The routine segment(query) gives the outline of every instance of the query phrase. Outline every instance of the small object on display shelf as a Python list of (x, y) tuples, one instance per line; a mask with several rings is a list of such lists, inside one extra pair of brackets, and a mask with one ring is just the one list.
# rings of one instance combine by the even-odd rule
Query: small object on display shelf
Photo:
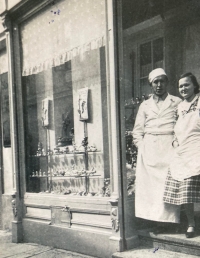
[(45, 171), (43, 173), (41, 170), (41, 168), (38, 173), (38, 171), (34, 172), (33, 170), (32, 175), (29, 176), (31, 177), (46, 177), (47, 175)]
[(37, 155), (38, 156), (42, 156), (42, 152), (43, 146), (41, 142), (38, 142), (38, 147), (36, 156)]
[(50, 148), (49, 146), (47, 150), (47, 155), (52, 155), (53, 153), (53, 152)]
[(79, 145), (78, 152), (84, 152), (85, 151), (85, 147), (81, 145), (80, 147)]
[(89, 172), (89, 175), (94, 175), (96, 172), (95, 168), (93, 167), (91, 171), (87, 171)]
[(93, 144), (92, 146), (88, 146), (88, 152), (96, 152), (97, 150), (97, 149)]
[(63, 170), (61, 170), (60, 173), (61, 176), (64, 176), (66, 172)]
[(40, 168), (39, 173), (40, 178), (42, 176), (42, 172)]
[(53, 172), (53, 176), (57, 176), (58, 172), (57, 174), (57, 170), (56, 172)]
[(63, 153), (65, 154), (69, 153), (69, 147), (67, 147), (69, 146), (65, 147)]
[(59, 148), (57, 145), (54, 149), (54, 152), (52, 152), (56, 155), (65, 154), (73, 153), (77, 151), (74, 151), (74, 146), (70, 145), (68, 146), (60, 146)]
[(86, 196), (87, 195), (86, 191), (81, 191), (77, 193), (79, 194), (78, 195), (82, 196)]
[(72, 138), (70, 137), (60, 137), (58, 138), (58, 142), (57, 146), (60, 147), (72, 145)]
[(58, 155), (59, 153), (60, 155), (60, 148), (59, 147), (55, 147), (54, 150), (54, 154)]
[(88, 196), (95, 196), (96, 193), (94, 192), (90, 192), (89, 191)]
[(71, 190), (66, 190), (64, 193), (64, 195), (66, 195), (71, 194)]
[(42, 156), (46, 156), (46, 153), (43, 147), (42, 149), (42, 153), (41, 154)]

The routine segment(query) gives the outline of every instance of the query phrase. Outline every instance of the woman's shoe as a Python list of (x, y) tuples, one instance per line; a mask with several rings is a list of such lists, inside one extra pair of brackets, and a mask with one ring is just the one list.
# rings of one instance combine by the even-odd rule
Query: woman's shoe
[[(193, 238), (195, 235), (195, 227), (191, 227), (193, 228), (193, 231), (188, 232), (187, 230), (186, 234), (186, 238)], [(189, 228), (189, 227), (188, 226), (188, 228)]]

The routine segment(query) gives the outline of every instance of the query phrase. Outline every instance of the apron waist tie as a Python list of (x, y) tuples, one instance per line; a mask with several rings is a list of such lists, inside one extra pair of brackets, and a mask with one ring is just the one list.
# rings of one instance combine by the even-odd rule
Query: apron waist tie
[(152, 131), (149, 131), (145, 132), (145, 134), (158, 135), (174, 135), (174, 132), (172, 131), (162, 131), (158, 132)]

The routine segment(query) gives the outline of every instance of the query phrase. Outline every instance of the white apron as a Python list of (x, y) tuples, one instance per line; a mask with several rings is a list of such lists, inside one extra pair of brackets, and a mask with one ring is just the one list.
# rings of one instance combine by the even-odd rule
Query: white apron
[(171, 175), (175, 180), (181, 181), (192, 176), (200, 175), (200, 100), (199, 100), (195, 111), (190, 112), (184, 115), (183, 113), (188, 110), (190, 106), (197, 98), (197, 96), (191, 103), (187, 103), (183, 102), (179, 105), (178, 109), (179, 117), (174, 129), (177, 138), (180, 145), (174, 150), (174, 156), (170, 164), (170, 169)]
[(167, 175), (172, 152), (173, 129), (175, 122), (174, 112), (175, 108), (180, 101), (180, 99), (173, 96), (169, 95), (164, 102), (161, 110), (158, 110), (154, 101), (150, 99), (143, 103), (142, 103), (137, 116), (135, 126), (133, 132), (134, 141), (138, 147), (138, 152), (136, 172), (135, 211), (136, 216), (144, 219), (163, 222), (168, 222), (179, 223), (180, 215), (180, 207), (172, 204), (163, 203), (163, 198), (165, 186), (165, 182)]
[(136, 185), (135, 205), (136, 207), (136, 217), (139, 217), (145, 219), (164, 222), (170, 222), (179, 223), (180, 211), (180, 207), (175, 205), (169, 204), (163, 202), (163, 198), (166, 178), (171, 155), (171, 144), (173, 135), (157, 135), (145, 134), (143, 141), (139, 147), (137, 164)]

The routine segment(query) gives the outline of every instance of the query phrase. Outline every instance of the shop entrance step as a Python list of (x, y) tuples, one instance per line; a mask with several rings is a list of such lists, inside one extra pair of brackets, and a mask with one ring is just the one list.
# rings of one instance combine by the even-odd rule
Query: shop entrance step
[(150, 248), (146, 246), (140, 246), (140, 247), (133, 250), (131, 250), (123, 252), (117, 252), (112, 255), (112, 258), (199, 258), (199, 256), (180, 253), (175, 252), (171, 251), (154, 248)]
[(190, 239), (185, 237), (185, 232), (175, 233), (177, 232), (170, 231), (165, 233), (159, 234), (155, 234), (150, 230), (139, 230), (138, 233), (141, 245), (144, 246), (160, 250), (160, 249), (165, 250), (182, 253), (183, 254), (200, 256), (200, 233), (198, 230), (195, 237)]

